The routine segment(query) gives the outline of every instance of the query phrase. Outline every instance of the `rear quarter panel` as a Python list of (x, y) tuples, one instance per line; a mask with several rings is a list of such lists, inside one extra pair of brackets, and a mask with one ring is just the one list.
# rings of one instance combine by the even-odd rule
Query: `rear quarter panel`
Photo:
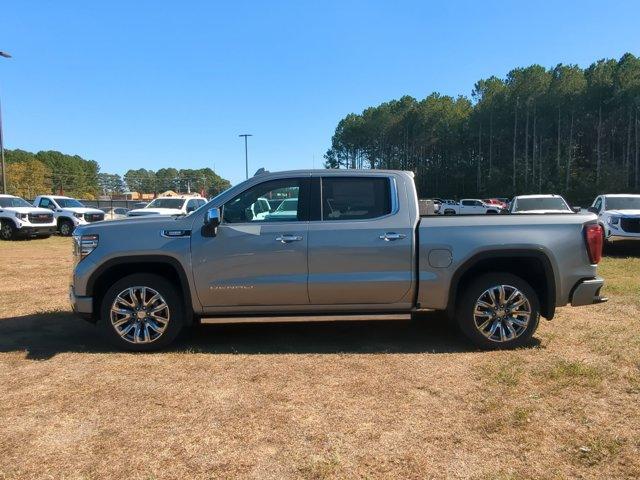
[[(559, 214), (555, 215), (486, 215), (459, 217), (422, 217), (418, 228), (419, 288), (417, 299), (420, 308), (443, 309), (447, 307), (455, 273), (475, 257), (488, 252), (506, 252), (516, 250), (529, 250), (545, 254), (551, 265), (556, 286), (556, 307), (567, 304), (572, 289), (580, 279), (596, 277), (596, 266), (590, 264), (584, 241), (583, 226), (587, 223), (594, 223), (598, 218), (592, 214)], [(450, 264), (446, 264), (450, 255)]]

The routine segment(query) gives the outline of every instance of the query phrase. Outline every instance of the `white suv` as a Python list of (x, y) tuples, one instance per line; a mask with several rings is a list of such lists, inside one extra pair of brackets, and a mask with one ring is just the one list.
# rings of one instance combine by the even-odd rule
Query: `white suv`
[(48, 210), (34, 207), (22, 198), (10, 195), (0, 195), (0, 237), (4, 240), (10, 240), (19, 237), (34, 237), (47, 238), (56, 231), (56, 221), (52, 213)]
[(640, 195), (636, 194), (607, 194), (596, 197), (592, 205), (588, 210), (598, 215), (598, 219), (604, 230), (604, 239), (609, 240), (614, 237), (619, 238), (640, 238)]
[(185, 215), (195, 210), (206, 203), (205, 199), (201, 197), (187, 196), (181, 196), (177, 197), (159, 197), (155, 199), (143, 208), (131, 210), (127, 213), (127, 216), (168, 215)]
[(47, 209), (52, 211), (57, 223), (58, 232), (63, 236), (71, 236), (75, 227), (98, 221), (103, 221), (105, 215), (103, 211), (95, 208), (85, 207), (82, 203), (75, 199), (65, 196), (44, 195), (35, 197), (34, 206)]

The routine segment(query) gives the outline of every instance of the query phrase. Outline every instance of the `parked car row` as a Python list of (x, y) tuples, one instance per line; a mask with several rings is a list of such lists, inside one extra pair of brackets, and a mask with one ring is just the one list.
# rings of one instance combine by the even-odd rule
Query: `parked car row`
[(106, 207), (101, 209), (86, 206), (76, 199), (60, 195), (38, 195), (32, 204), (17, 196), (0, 194), (0, 240), (10, 240), (20, 238), (46, 238), (55, 233), (65, 236), (70, 236), (77, 227), (105, 220), (119, 220), (134, 216), (149, 215), (185, 215), (197, 209), (206, 203), (206, 199), (189, 195), (177, 197), (159, 197), (148, 204), (144, 203), (137, 204), (138, 208), (132, 210), (122, 207)]

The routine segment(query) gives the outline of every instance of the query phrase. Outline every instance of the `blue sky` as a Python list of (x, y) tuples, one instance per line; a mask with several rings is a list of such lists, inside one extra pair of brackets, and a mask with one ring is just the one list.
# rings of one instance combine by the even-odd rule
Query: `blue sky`
[(314, 166), (320, 167), (336, 124), (344, 115), (407, 94), (422, 98), (435, 90), (450, 95), (469, 94), (476, 80), (495, 74), (503, 77), (512, 67), (538, 63), (548, 67), (560, 62), (585, 66), (601, 57), (619, 58), (626, 50), (640, 55), (640, 1), (519, 2), (337, 1), (310, 2), (186, 1), (179, 2), (121, 1), (98, 2), (62, 1), (4, 1), (0, 11), (0, 50), (10, 51), (14, 59), (0, 59), (0, 84), (6, 147), (37, 151), (51, 148), (98, 161), (105, 172), (122, 173), (130, 168), (198, 168), (208, 166), (235, 183), (244, 178), (244, 147), (238, 133), (253, 133), (249, 141), (250, 173), (263, 166), (270, 171)]

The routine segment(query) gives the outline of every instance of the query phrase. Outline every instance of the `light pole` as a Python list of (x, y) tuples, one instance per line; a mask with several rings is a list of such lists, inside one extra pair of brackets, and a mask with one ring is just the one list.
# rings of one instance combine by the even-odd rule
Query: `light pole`
[[(2, 173), (2, 183), (3, 191), (2, 189), (3, 194), (7, 194), (6, 181), (6, 172), (4, 152), (3, 137), (2, 125), (2, 121), (1, 102), (0, 103), (0, 154)], [(4, 51), (0, 51), (0, 56), (6, 58), (11, 58), (11, 55)]]
[(252, 134), (240, 134), (239, 137), (244, 137), (245, 149), (245, 165), (246, 179), (248, 179), (248, 152), (247, 141), (247, 137), (252, 136)]

